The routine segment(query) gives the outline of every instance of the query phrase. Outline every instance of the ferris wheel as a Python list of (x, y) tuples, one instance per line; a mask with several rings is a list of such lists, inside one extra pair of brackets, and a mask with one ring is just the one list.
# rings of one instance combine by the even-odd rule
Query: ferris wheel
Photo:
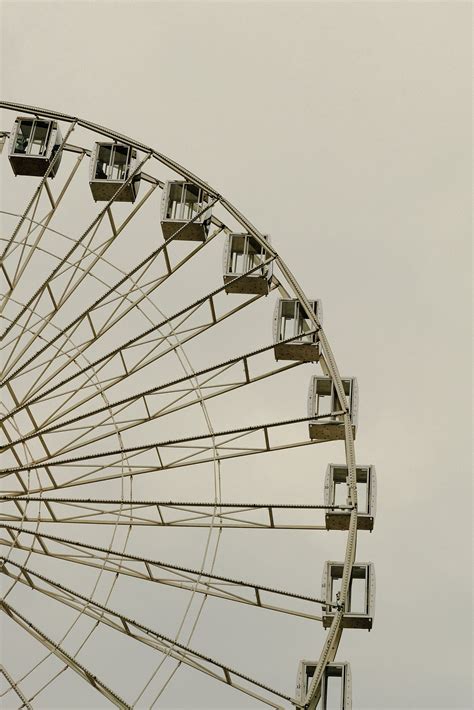
[(352, 706), (350, 664), (336, 657), (343, 629), (372, 629), (375, 598), (374, 565), (356, 559), (357, 531), (374, 529), (376, 478), (374, 465), (356, 463), (354, 445), (357, 428), (358, 388), (355, 376), (341, 376), (323, 327), (321, 294), (306, 296), (277, 249), (276, 239), (260, 231), (218, 191), (185, 168), (149, 146), (91, 122), (43, 108), (3, 102), (2, 211), (2, 485), (0, 513), (1, 622), (5, 640), (0, 652), (3, 707), (166, 707), (172, 692), (180, 707), (262, 707), (348, 710)]

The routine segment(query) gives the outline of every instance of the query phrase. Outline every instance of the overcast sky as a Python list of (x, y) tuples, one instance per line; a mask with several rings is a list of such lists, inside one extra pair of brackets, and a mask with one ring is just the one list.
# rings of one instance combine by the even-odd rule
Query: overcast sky
[[(360, 427), (356, 443), (357, 460), (377, 466), (378, 506), (374, 533), (359, 534), (357, 559), (374, 561), (377, 575), (376, 617), (373, 632), (346, 631), (338, 658), (352, 662), (354, 710), (467, 710), (471, 705), (471, 595), (472, 555), (469, 385), (471, 138), (471, 3), (467, 2), (107, 2), (2, 2), (2, 98), (74, 114), (136, 138), (181, 162), (228, 197), (272, 242), (293, 271), (308, 296), (323, 298), (325, 327), (342, 374), (358, 376), (360, 389)], [(178, 686), (161, 707), (208, 707), (202, 698), (193, 706), (193, 692), (180, 694)], [(252, 707), (232, 693), (219, 696), (220, 708)], [(314, 594), (319, 595), (320, 568), (314, 575)]]

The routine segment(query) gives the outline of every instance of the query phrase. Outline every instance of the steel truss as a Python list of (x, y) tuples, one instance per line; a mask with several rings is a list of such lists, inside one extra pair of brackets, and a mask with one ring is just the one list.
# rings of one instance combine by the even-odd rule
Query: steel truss
[[(208, 527), (214, 517), (218, 522), (213, 523), (214, 527), (267, 529), (272, 530), (326, 530), (325, 526), (311, 522), (297, 523), (299, 513), (303, 512), (329, 510), (352, 511), (352, 506), (335, 505), (287, 504), (229, 503), (220, 501), (217, 512), (215, 502), (197, 502), (126, 500), (127, 508), (123, 510), (123, 500), (80, 498), (36, 497), (13, 494), (0, 497), (0, 503), (4, 503), (4, 508), (0, 515), (0, 521), (89, 524), (137, 526), (190, 527)], [(35, 515), (21, 503), (44, 505), (46, 511)], [(294, 514), (294, 522), (281, 521), (278, 514), (282, 512)], [(10, 512), (5, 511), (6, 504), (10, 504)]]
[[(205, 571), (177, 565), (85, 543), (58, 537), (54, 535), (28, 531), (19, 527), (3, 525), (3, 528), (8, 532), (15, 547), (42, 555), (46, 555), (69, 562), (99, 568), (104, 564), (104, 569), (115, 574), (123, 574), (143, 580), (188, 590), (197, 585), (196, 591), (203, 594), (215, 596), (227, 600), (255, 606), (259, 608), (272, 610), (321, 621), (321, 616), (293, 607), (276, 606), (265, 600), (265, 594), (286, 598), (282, 600), (288, 604), (292, 600), (328, 605), (325, 600), (288, 591), (272, 588), (256, 583), (213, 574)], [(20, 532), (34, 538), (32, 545), (28, 546), (20, 544), (14, 532)], [(61, 553), (55, 552), (47, 547), (48, 540), (59, 544), (66, 549)], [(156, 571), (168, 574), (165, 577), (156, 576)], [(0, 544), (9, 545), (9, 540), (0, 540)]]

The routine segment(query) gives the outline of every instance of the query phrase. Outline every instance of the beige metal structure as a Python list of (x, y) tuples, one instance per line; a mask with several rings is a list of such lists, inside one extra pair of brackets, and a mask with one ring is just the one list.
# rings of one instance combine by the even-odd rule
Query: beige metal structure
[[(42, 108), (0, 102), (10, 121), (18, 112), (57, 127), (56, 149), (39, 181), (28, 185), (29, 200), (3, 243), (1, 262), (2, 292), (2, 492), (0, 498), (0, 570), (6, 585), (0, 603), (8, 623), (47, 652), (38, 663), (27, 656), (14, 660), (24, 668), (13, 672), (7, 657), (3, 677), (26, 708), (41, 702), (41, 694), (60, 684), (61, 673), (72, 671), (109, 702), (124, 709), (142, 702), (152, 707), (178, 669), (189, 668), (271, 707), (324, 708), (332, 669), (345, 688), (341, 708), (350, 710), (350, 689), (340, 665), (332, 666), (344, 627), (373, 623), (373, 569), (354, 562), (360, 520), (354, 443), (357, 409), (356, 380), (342, 379), (323, 328), (320, 301), (309, 301), (272, 243), (218, 191), (155, 149), (88, 121)], [(320, 655), (298, 696), (259, 679), (259, 667), (250, 675), (193, 646), (193, 634), (204, 607), (215, 599), (229, 609), (241, 606), (256, 613), (294, 616), (328, 629), (319, 646)], [(347, 529), (344, 560), (326, 568), (326, 584), (320, 597), (214, 571), (222, 531), (247, 529), (246, 535), (278, 535), (277, 530), (315, 532), (329, 528)], [(326, 499), (305, 497), (296, 504), (224, 498), (221, 489), (221, 469), (245, 472), (257, 456), (271, 463), (280, 452), (300, 451), (329, 439), (344, 440), (345, 479), (332, 478), (330, 497), (337, 486), (345, 487), (345, 500)], [(314, 367), (317, 362), (324, 377), (313, 377), (309, 413), (304, 414), (305, 392), (301, 391), (299, 415), (262, 422), (254, 412), (253, 390)], [(121, 691), (122, 675), (118, 670), (112, 684), (91, 666), (105, 637), (148, 653), (156, 669), (134, 694)], [(115, 597), (132, 605), (137, 588), (145, 594), (188, 594), (189, 601), (173, 632), (164, 632), (157, 618), (145, 619), (147, 604), (128, 613)], [(202, 558), (193, 566), (150, 550), (149, 535), (186, 535), (206, 534)], [(212, 408), (247, 396), (244, 422), (211, 419)], [(204, 263), (220, 240), (227, 249), (223, 274), (204, 267), (193, 280), (189, 273)], [(354, 579), (368, 582), (367, 611), (354, 621)], [(79, 208), (68, 217), (76, 228), (71, 236), (63, 232), (68, 194), (80, 195)], [(245, 329), (254, 310), (269, 302), (267, 325)], [(243, 338), (237, 352), (228, 346), (225, 329), (232, 323)], [(158, 225), (160, 189), (163, 240), (142, 225)], [(210, 473), (211, 491), (205, 496), (199, 482), (202, 470)], [(71, 650), (72, 639), (84, 627), (88, 631), (78, 648)], [(163, 661), (168, 663), (159, 689), (152, 686)], [(170, 496), (180, 471), (187, 483)], [(319, 396), (331, 402), (328, 412), (319, 412)], [(193, 366), (186, 350), (190, 349), (200, 363)], [(94, 199), (104, 202), (97, 208), (87, 190), (88, 180)], [(269, 335), (274, 300), (274, 339)], [(181, 631), (186, 622), (192, 628), (184, 640)], [(35, 602), (25, 606), (25, 590)], [(53, 192), (48, 179), (57, 173)], [(51, 616), (38, 610), (61, 610)]]

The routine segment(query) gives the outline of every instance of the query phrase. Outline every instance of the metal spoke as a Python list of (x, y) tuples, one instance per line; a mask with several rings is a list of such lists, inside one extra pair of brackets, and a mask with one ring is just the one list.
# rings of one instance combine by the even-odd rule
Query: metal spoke
[[(223, 432), (216, 432), (212, 435), (204, 434), (145, 445), (128, 447), (105, 452), (91, 452), (85, 455), (58, 460), (46, 458), (25, 465), (4, 469), (0, 473), (0, 478), (38, 469), (45, 469), (53, 482), (53, 485), (30, 490), (30, 494), (50, 490), (59, 486), (52, 475), (52, 470), (66, 470), (72, 466), (77, 470), (82, 468), (91, 469), (60, 483), (63, 488), (122, 477), (123, 454), (128, 454), (127, 461), (128, 472), (126, 476), (132, 477), (142, 473), (154, 472), (179, 467), (212, 462), (216, 459), (221, 460), (321, 443), (313, 439), (307, 439), (280, 444), (272, 443), (270, 436), (273, 431), (279, 430), (327, 416), (321, 415), (317, 417), (305, 417), (266, 424), (256, 425)], [(145, 452), (154, 458), (148, 464), (133, 464), (133, 459), (141, 456)], [(260, 440), (259, 445), (247, 445), (241, 440), (258, 433)], [(111, 459), (102, 464), (85, 463), (89, 460), (104, 459)], [(169, 453), (178, 452), (178, 457), (169, 457)], [(117, 473), (112, 471), (118, 467)]]
[(114, 196), (109, 200), (107, 204), (98, 214), (82, 235), (76, 241), (63, 258), (59, 262), (48, 277), (38, 288), (15, 317), (9, 324), (1, 336), (3, 340), (13, 327), (28, 310), (32, 305), (37, 303), (47, 289), (52, 280), (59, 274), (61, 269), (69, 260), (72, 255), (99, 223), (110, 206), (112, 205), (119, 195), (128, 185), (139, 171), (144, 163), (149, 159), (150, 155), (149, 153), (135, 169), (126, 180), (118, 189)]
[[(260, 298), (262, 296), (253, 296), (234, 308), (224, 308), (222, 313), (217, 314), (215, 298), (225, 292), (225, 285), (207, 294), (191, 304), (179, 310), (171, 316), (148, 328), (117, 347), (72, 373), (61, 381), (35, 395), (35, 391), (40, 390), (63, 369), (67, 363), (61, 366), (44, 382), (29, 393), (30, 397), (25, 399), (12, 411), (12, 415), (50, 395), (61, 387), (92, 370), (96, 373), (112, 363), (117, 363), (120, 372), (103, 389), (121, 382), (175, 349), (179, 344), (169, 345), (163, 350), (158, 350), (172, 335), (181, 336), (178, 343), (182, 345), (234, 315)], [(206, 310), (202, 322), (188, 331), (183, 330), (183, 325), (196, 314), (199, 309)], [(134, 348), (140, 345), (146, 345), (150, 348), (144, 355), (141, 351), (132, 359)], [(86, 347), (76, 347), (77, 355), (83, 354)], [(171, 329), (165, 335), (160, 332), (166, 325)], [(16, 373), (2, 383), (9, 384)], [(90, 397), (82, 400), (77, 406), (89, 401)], [(127, 353), (131, 353), (127, 362), (123, 359)], [(255, 267), (249, 273), (260, 267)], [(234, 280), (239, 280), (240, 276)], [(72, 411), (74, 407), (67, 411)]]
[[(215, 659), (205, 655), (185, 645), (173, 640), (157, 631), (111, 608), (96, 601), (29, 568), (9, 560), (5, 562), (1, 570), (8, 576), (16, 576), (13, 572), (8, 572), (7, 567), (14, 567), (21, 572), (20, 582), (73, 608), (80, 608), (83, 614), (117, 631), (154, 648), (159, 651), (169, 653), (174, 658), (221, 681), (238, 690), (254, 697), (276, 708), (281, 708), (281, 704), (256, 694), (247, 687), (241, 684), (242, 680), (249, 684), (297, 705), (291, 697), (256, 680), (239, 672)], [(5, 602), (0, 602), (7, 613), (25, 621), (20, 614)], [(59, 592), (50, 592), (44, 587), (37, 584), (33, 578), (40, 580)], [(70, 656), (66, 656), (63, 660), (77, 664)], [(74, 600), (86, 601), (86, 606)], [(30, 625), (32, 629), (38, 633), (38, 629)]]
[[(60, 193), (56, 199), (52, 200), (50, 191), (47, 195), (50, 197), (51, 207), (43, 218), (39, 221), (34, 221), (34, 215), (27, 220), (30, 222), (30, 228), (21, 242), (15, 242), (14, 246), (10, 251), (12, 256), (17, 248), (21, 248), (21, 255), (18, 261), (14, 275), (10, 281), (10, 289), (7, 300), (11, 300), (14, 289), (19, 283), (28, 265), (36, 252), (40, 248), (40, 243), (51, 221), (58, 209), (84, 157), (84, 153), (81, 153), (77, 158), (75, 163)], [(38, 234), (32, 244), (29, 244), (27, 240), (29, 235), (33, 233), (38, 228)], [(22, 259), (27, 249), (29, 250), (24, 259)], [(45, 187), (49, 190), (47, 182)], [(7, 269), (4, 263), (3, 268)]]
[[(10, 442), (6, 449), (39, 436), (44, 436), (58, 431), (75, 433), (77, 429), (71, 425), (103, 413), (108, 414), (103, 419), (84, 426), (79, 435), (50, 455), (63, 454), (106, 438), (119, 431), (124, 431), (201, 402), (195, 396), (195, 382), (198, 377), (209, 376), (199, 382), (202, 390), (213, 388), (203, 399), (207, 400), (260, 381), (303, 364), (298, 361), (252, 375), (250, 370), (254, 359), (273, 350), (273, 344), (209, 367), (161, 385), (137, 393), (67, 419), (63, 417), (97, 395), (93, 393), (74, 406), (56, 415), (50, 415), (45, 422), (39, 423), (35, 417), (35, 428), (20, 438)], [(139, 418), (121, 421), (117, 416), (138, 402), (143, 405), (145, 414)], [(228, 378), (230, 369), (235, 370), (235, 366), (239, 366), (236, 380), (230, 382), (226, 381), (216, 384), (215, 380), (224, 375)], [(160, 394), (164, 397), (170, 395), (174, 398), (156, 409), (155, 398)], [(114, 379), (103, 384), (102, 392), (114, 383)], [(110, 429), (103, 434), (96, 433), (103, 426)], [(189, 383), (186, 389), (178, 386), (185, 383)], [(89, 433), (95, 434), (92, 438), (86, 438)], [(295, 338), (291, 338), (284, 342), (289, 342)], [(110, 419), (114, 412), (114, 420)]]
[[(124, 502), (118, 499), (70, 498), (41, 496), (37, 497), (13, 494), (0, 497), (0, 503), (13, 503), (18, 511), (17, 515), (5, 512), (0, 513), (0, 520), (51, 523), (83, 523), (133, 526), (194, 527), (208, 527), (249, 528), (275, 530), (326, 530), (326, 527), (309, 522), (305, 523), (297, 522), (299, 513), (305, 511), (331, 510), (352, 511), (352, 506), (312, 504), (253, 504), (220, 502), (216, 511), (216, 502), (202, 502), (126, 500), (126, 510), (122, 509)], [(44, 504), (48, 514), (34, 515), (19, 503), (35, 503)], [(279, 518), (282, 511), (295, 513), (294, 522), (284, 522)], [(257, 514), (261, 514), (260, 519), (256, 519)]]
[[(199, 593), (269, 610), (321, 621), (320, 616), (293, 608), (276, 606), (265, 601), (264, 593), (284, 598), (288, 601), (292, 599), (335, 608), (336, 604), (329, 603), (323, 599), (269, 587), (253, 581), (246, 581), (214, 574), (207, 571), (177, 565), (170, 563), (142, 557), (49, 534), (34, 532), (9, 525), (1, 525), (13, 538), (16, 531), (33, 537), (40, 543), (38, 547), (20, 544), (17, 536), (14, 540), (14, 548), (54, 558), (67, 562), (102, 568), (114, 574), (134, 577), (146, 581), (190, 591), (194, 589)], [(45, 543), (49, 540), (60, 544), (67, 549), (62, 553), (52, 551)], [(250, 596), (241, 596), (244, 591), (250, 592)], [(0, 544), (9, 544), (8, 541), (0, 539)], [(167, 577), (155, 576), (165, 573)]]
[[(57, 658), (65, 663), (111, 702), (118, 707), (122, 709), (132, 708), (90, 671), (76, 660), (21, 613), (4, 600), (0, 600), (0, 606), (5, 613), (15, 622), (52, 652)], [(4, 566), (1, 571), (5, 572)], [(14, 564), (9, 561), (8, 564)]]
[[(119, 190), (114, 197), (99, 214), (81, 238), (75, 241), (68, 253), (59, 262), (47, 280), (39, 288), (35, 294), (12, 320), (3, 334), (2, 339), (6, 336), (13, 325), (18, 322), (21, 316), (29, 311), (33, 313), (45, 292), (52, 305), (52, 309), (42, 321), (41, 326), (24, 346), (14, 359), (13, 357), (16, 347), (11, 352), (3, 368), (4, 375), (8, 376), (15, 366), (28, 351), (34, 341), (38, 339), (48, 323), (50, 323), (64, 305), (107, 250), (154, 191), (156, 186), (152, 186), (139, 203), (117, 229), (115, 226), (111, 214), (111, 206), (118, 194)], [(96, 246), (93, 252), (91, 246), (106, 214), (111, 222), (111, 235)], [(71, 272), (65, 286), (59, 287), (57, 293), (53, 292), (54, 281), (68, 272)], [(79, 245), (83, 253), (71, 263), (70, 258)], [(86, 257), (94, 256), (87, 263)], [(79, 275), (74, 283), (75, 274)], [(21, 335), (17, 342), (21, 343)]]
[[(102, 295), (65, 327), (60, 329), (57, 334), (37, 351), (31, 355), (15, 370), (8, 373), (4, 372), (4, 379), (2, 384), (9, 382), (14, 378), (28, 365), (54, 343), (73, 328), (73, 334), (86, 320), (90, 327), (91, 333), (91, 338), (95, 341), (111, 328), (121, 318), (108, 318), (101, 326), (92, 324), (92, 313), (103, 307), (109, 295), (120, 293), (120, 289), (123, 285), (127, 285), (127, 290), (123, 297), (126, 301), (129, 295), (128, 290), (130, 280), (137, 274), (143, 276), (161, 253), (166, 254), (167, 245), (176, 239), (184, 225), (181, 229), (176, 232), (166, 241), (121, 278), (111, 287), (105, 291)], [(169, 267), (164, 275), (158, 281), (153, 290), (167, 279), (175, 271), (188, 261), (203, 245), (201, 245), (186, 258), (181, 260), (174, 270)], [(74, 245), (53, 272), (49, 279), (44, 283), (49, 284), (50, 279), (54, 276), (55, 271), (61, 267), (63, 263), (68, 263), (70, 256), (77, 246)], [(111, 202), (99, 213), (95, 221), (102, 218)], [(197, 219), (201, 213), (197, 213), (187, 224), (191, 223)], [(32, 301), (22, 308), (24, 312), (32, 306)], [(13, 326), (13, 321), (8, 325), (8, 330)], [(220, 224), (217, 233), (223, 228)], [(90, 345), (91, 341), (87, 341), (86, 347)], [(207, 242), (215, 235), (211, 235)], [(2, 338), (8, 333), (6, 330)], [(125, 316), (128, 311), (120, 316)], [(83, 237), (87, 236), (87, 231)], [(83, 351), (79, 350), (79, 354)]]
[(75, 128), (77, 123), (76, 121), (72, 121), (58, 150), (44, 176), (40, 182), (13, 232), (13, 233), (10, 239), (7, 243), (0, 257), (0, 261), (4, 262), (10, 251), (10, 247), (15, 241), (15, 239), (28, 215), (34, 203), (38, 201), (43, 187), (47, 185), (47, 179), (51, 173), (55, 164), (59, 158), (64, 147), (70, 135)]

